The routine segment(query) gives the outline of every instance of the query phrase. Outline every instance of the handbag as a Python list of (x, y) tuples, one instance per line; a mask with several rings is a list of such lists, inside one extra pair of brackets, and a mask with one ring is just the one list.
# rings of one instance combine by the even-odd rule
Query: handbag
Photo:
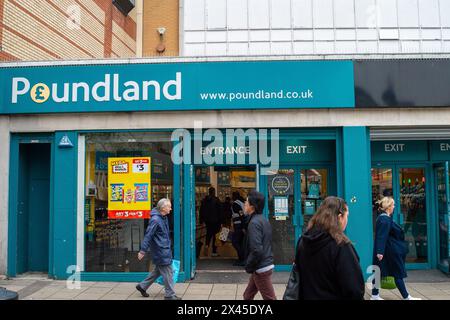
[(295, 263), (293, 263), (292, 269), (289, 278), (283, 297), (283, 300), (299, 300), (300, 279), (300, 275), (297, 267)]
[(226, 242), (228, 239), (228, 237), (230, 230), (231, 229), (224, 227), (223, 226), (219, 235), (219, 239), (224, 242)]
[(392, 290), (397, 288), (394, 277), (388, 276), (381, 278), (381, 288), (383, 289)]

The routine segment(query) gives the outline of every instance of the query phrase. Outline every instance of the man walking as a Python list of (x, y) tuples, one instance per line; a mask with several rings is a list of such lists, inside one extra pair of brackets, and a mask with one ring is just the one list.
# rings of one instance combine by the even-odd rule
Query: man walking
[(140, 251), (138, 254), (138, 259), (142, 260), (147, 251), (150, 249), (152, 260), (155, 266), (153, 271), (140, 283), (135, 288), (145, 297), (149, 297), (149, 294), (146, 292), (150, 286), (154, 283), (159, 276), (162, 276), (165, 289), (165, 300), (181, 300), (181, 298), (177, 297), (174, 290), (174, 286), (172, 264), (172, 255), (168, 216), (172, 209), (170, 200), (164, 198), (158, 201), (157, 207), (152, 210), (151, 217)]
[(246, 236), (245, 246), (247, 259), (245, 268), (246, 272), (251, 274), (248, 285), (243, 295), (244, 300), (253, 300), (259, 290), (264, 300), (276, 300), (275, 293), (272, 282), (272, 275), (274, 264), (272, 249), (272, 230), (269, 221), (263, 217), (264, 199), (264, 195), (253, 190), (249, 194), (244, 206), (245, 213), (250, 216), (248, 224), (248, 228)]
[(212, 257), (218, 257), (217, 248), (215, 244), (216, 235), (220, 230), (221, 225), (223, 222), (222, 206), (220, 200), (215, 196), (215, 187), (210, 187), (208, 196), (205, 197), (202, 201), (199, 214), (200, 216), (200, 224), (205, 223), (207, 231), (206, 235), (206, 239), (205, 254), (208, 255), (209, 247), (212, 238)]

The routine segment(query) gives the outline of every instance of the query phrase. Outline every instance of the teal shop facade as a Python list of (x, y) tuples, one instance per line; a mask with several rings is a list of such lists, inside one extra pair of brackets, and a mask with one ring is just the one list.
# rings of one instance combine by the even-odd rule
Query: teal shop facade
[[(3, 206), (0, 272), (13, 277), (29, 271), (43, 272), (58, 280), (79, 275), (82, 280), (109, 281), (139, 281), (150, 267), (150, 260), (137, 263), (136, 256), (147, 221), (113, 221), (107, 218), (107, 190), (106, 161), (108, 157), (152, 157), (152, 203), (163, 197), (171, 198), (173, 203), (171, 222), (174, 257), (181, 261), (180, 281), (186, 281), (195, 276), (197, 266), (195, 194), (198, 167), (212, 166), (204, 160), (195, 163), (194, 157), (172, 156), (172, 151), (181, 145), (190, 146), (194, 154), (210, 142), (196, 143), (197, 136), (215, 128), (218, 133), (241, 129), (224, 148), (238, 147), (241, 133), (256, 132), (256, 142), (270, 141), (271, 135), (278, 135), (276, 169), (263, 170), (267, 163), (259, 156), (246, 155), (244, 164), (224, 158), (220, 166), (236, 167), (244, 165), (256, 171), (256, 188), (267, 196), (265, 215), (271, 222), (274, 232), (274, 254), (277, 271), (289, 271), (297, 240), (324, 196), (337, 195), (346, 199), (351, 213), (347, 233), (354, 243), (364, 272), (371, 263), (373, 239), (373, 202), (379, 194), (392, 194), (399, 204), (395, 219), (406, 226), (411, 252), (408, 268), (439, 268), (448, 273), (448, 169), (450, 137), (445, 140), (445, 133), (431, 138), (425, 133), (414, 141), (406, 133), (418, 131), (406, 124), (387, 135), (381, 130), (387, 127), (375, 117), (380, 111), (378, 105), (359, 107), (360, 99), (358, 62), (350, 60), (304, 61), (295, 59), (277, 60), (260, 58), (255, 61), (240, 59), (221, 61), (179, 59), (166, 62), (155, 60), (106, 61), (3, 65), (0, 69), (0, 140), (7, 151), (3, 154), (1, 167)], [(275, 201), (280, 198), (287, 199), (288, 206), (281, 219), (275, 209)], [(176, 129), (184, 129), (184, 135), (172, 136)], [(246, 136), (245, 144), (250, 146), (252, 137)], [(417, 125), (425, 129), (427, 119)], [(417, 118), (425, 108), (417, 108)], [(397, 105), (395, 112), (403, 113)], [(442, 106), (441, 114), (448, 111)]]

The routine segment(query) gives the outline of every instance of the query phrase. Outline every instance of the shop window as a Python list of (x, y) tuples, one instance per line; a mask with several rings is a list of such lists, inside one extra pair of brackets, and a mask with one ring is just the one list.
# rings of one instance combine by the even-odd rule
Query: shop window
[[(152, 267), (149, 253), (141, 262), (136, 258), (147, 227), (150, 219), (137, 216), (132, 218), (118, 217), (111, 217), (111, 211), (108, 215), (109, 198), (108, 193), (108, 158), (143, 158), (150, 157), (150, 181), (139, 184), (140, 192), (144, 183), (149, 192), (144, 198), (148, 201), (149, 210), (155, 207), (160, 198), (168, 198), (173, 202), (173, 167), (171, 159), (171, 148), (170, 133), (135, 133), (126, 132), (122, 133), (98, 133), (86, 135), (85, 218), (85, 272), (148, 272)], [(172, 244), (174, 239), (173, 232), (174, 217), (172, 212), (169, 216)], [(133, 194), (137, 194), (135, 189)]]

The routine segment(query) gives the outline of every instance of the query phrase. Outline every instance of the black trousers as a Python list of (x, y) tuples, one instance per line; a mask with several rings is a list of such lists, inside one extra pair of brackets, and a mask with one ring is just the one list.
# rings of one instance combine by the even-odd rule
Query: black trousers
[(237, 252), (239, 261), (244, 261), (244, 250), (243, 246), (244, 234), (240, 225), (235, 225), (234, 234), (233, 232), (232, 240), (232, 244), (236, 251)]
[(216, 239), (216, 235), (219, 231), (219, 228), (216, 226), (208, 226), (207, 224), (206, 242), (206, 246), (209, 246), (212, 238), (213, 243), (212, 244), (212, 251), (213, 253), (217, 253)]

